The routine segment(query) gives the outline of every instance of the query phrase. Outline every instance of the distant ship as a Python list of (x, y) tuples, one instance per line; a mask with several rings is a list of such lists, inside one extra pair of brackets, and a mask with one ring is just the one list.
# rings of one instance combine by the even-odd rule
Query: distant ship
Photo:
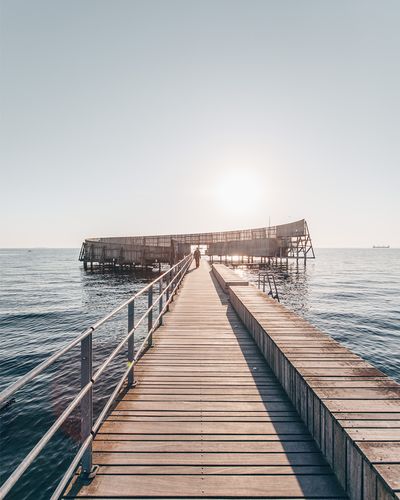
[(376, 249), (389, 248), (390, 248), (390, 245), (374, 245), (372, 248)]

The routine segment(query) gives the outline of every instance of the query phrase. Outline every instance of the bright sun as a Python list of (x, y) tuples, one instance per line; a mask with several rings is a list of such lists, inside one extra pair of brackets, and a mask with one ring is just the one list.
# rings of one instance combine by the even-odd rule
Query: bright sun
[(254, 211), (258, 206), (261, 198), (262, 188), (258, 179), (250, 172), (231, 172), (220, 178), (216, 188), (216, 195), (217, 201), (221, 209), (231, 214), (246, 213)]

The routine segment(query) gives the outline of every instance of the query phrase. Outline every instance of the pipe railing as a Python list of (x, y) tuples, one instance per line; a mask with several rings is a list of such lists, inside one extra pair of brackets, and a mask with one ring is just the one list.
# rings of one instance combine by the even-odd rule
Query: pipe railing
[(266, 293), (266, 288), (267, 282), (269, 288), (268, 295), (280, 302), (278, 290), (274, 274), (270, 273), (266, 272), (268, 273), (259, 273), (258, 276), (257, 285), (260, 290), (261, 288), (263, 292)]
[[(31, 450), (3, 484), (0, 489), (0, 498), (4, 498), (34, 461), (48, 443), (75, 409), (80, 405), (81, 413), (81, 445), (73, 460), (52, 496), (52, 500), (59, 498), (77, 467), (81, 465), (82, 474), (88, 478), (95, 473), (92, 458), (92, 442), (99, 428), (127, 379), (127, 387), (132, 387), (134, 383), (134, 367), (144, 353), (152, 344), (152, 336), (154, 332), (162, 323), (162, 317), (168, 309), (173, 297), (191, 264), (193, 256), (189, 254), (176, 264), (98, 321), (85, 330), (76, 338), (19, 379), (13, 384), (0, 393), (0, 407), (15, 393), (52, 365), (60, 358), (80, 343), (81, 347), (81, 388), (79, 392), (67, 407)], [(126, 307), (128, 308), (128, 333), (93, 374), (93, 350), (92, 343), (93, 333), (109, 320), (113, 318)], [(128, 365), (114, 390), (94, 424), (93, 423), (93, 387), (109, 365), (128, 343)], [(135, 300), (147, 293), (148, 301), (146, 310), (135, 324)], [(144, 323), (147, 318), (147, 333), (135, 354), (134, 343), (134, 334), (138, 327)], [(158, 284), (158, 297), (153, 301), (153, 289)], [(153, 319), (153, 310), (157, 310), (157, 316)]]

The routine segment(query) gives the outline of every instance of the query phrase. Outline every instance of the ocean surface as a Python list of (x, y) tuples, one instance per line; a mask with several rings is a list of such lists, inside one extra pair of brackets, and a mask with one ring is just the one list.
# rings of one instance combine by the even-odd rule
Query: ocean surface
[[(0, 391), (76, 336), (88, 326), (157, 276), (155, 272), (133, 274), (84, 272), (79, 262), (77, 249), (20, 249), (16, 250), (0, 249)], [(281, 302), (400, 382), (400, 249), (321, 249), (316, 251), (316, 261), (308, 261), (306, 269), (291, 264), (288, 270), (278, 268), (274, 271)], [(4, 481), (69, 403), (79, 388), (79, 347), (58, 362), (35, 382), (16, 393), (15, 400), (6, 408), (0, 411), (0, 482)], [(79, 446), (79, 412), (75, 412), (66, 423), (7, 498), (36, 500), (48, 499)], [(114, 321), (98, 330), (94, 336), (94, 358), (96, 367), (111, 352), (126, 332), (127, 319), (125, 311)], [(95, 414), (99, 413), (101, 407), (113, 389), (113, 385), (127, 365), (124, 353), (114, 360), (113, 364), (95, 390)], [(257, 282), (257, 272), (246, 269), (238, 269), (253, 281)], [(144, 300), (136, 305), (137, 318), (146, 308)], [(145, 336), (144, 331), (140, 331), (136, 338), (138, 342)]]

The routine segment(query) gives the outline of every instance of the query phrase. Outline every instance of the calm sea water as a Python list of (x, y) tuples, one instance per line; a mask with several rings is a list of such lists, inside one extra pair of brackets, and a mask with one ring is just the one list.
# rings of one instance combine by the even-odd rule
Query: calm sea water
[[(77, 261), (78, 250), (0, 250), (0, 389), (4, 388), (73, 338), (86, 327), (154, 278), (154, 272), (145, 275), (85, 273)], [(400, 250), (392, 249), (338, 250), (317, 250), (317, 260), (308, 262), (307, 269), (290, 267), (288, 275), (278, 269), (275, 273), (282, 302), (400, 382)], [(0, 459), (1, 483), (7, 477), (72, 399), (79, 386), (79, 347), (27, 388), (18, 392), (13, 403), (0, 413)], [(78, 447), (79, 428), (79, 413), (72, 416), (8, 497), (22, 499), (47, 499)], [(127, 326), (126, 315), (122, 314), (116, 321), (98, 331), (94, 339), (95, 366), (99, 364), (125, 334)], [(95, 393), (96, 414), (113, 388), (113, 379), (126, 368), (126, 356), (118, 356)], [(256, 273), (243, 269), (238, 271), (256, 281)], [(136, 308), (138, 315), (145, 310), (145, 303), (139, 303)], [(142, 330), (137, 337), (139, 342), (144, 335)]]

